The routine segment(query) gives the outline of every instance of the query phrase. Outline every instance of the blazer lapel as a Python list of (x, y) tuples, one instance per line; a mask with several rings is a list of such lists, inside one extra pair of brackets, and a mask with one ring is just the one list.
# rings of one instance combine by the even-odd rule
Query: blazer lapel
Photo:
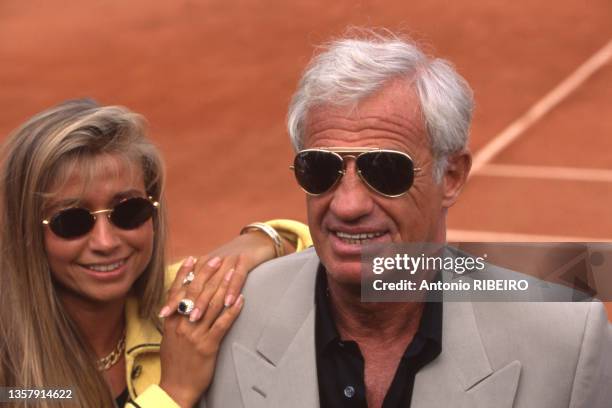
[(438, 358), (419, 372), (416, 376), (412, 402), (412, 406), (416, 408), (422, 407), (445, 406), (472, 408), (484, 407), (512, 407), (518, 384), (521, 368), (520, 361), (514, 361), (496, 371), (492, 368), (481, 340), (474, 313), (472, 302), (444, 302), (442, 352)]
[[(236, 372), (243, 401), (248, 408), (269, 407), (314, 407), (319, 406), (314, 334), (315, 318), (314, 296), (316, 272), (320, 261), (314, 254), (297, 273), (295, 278), (282, 297), (275, 312), (268, 321), (257, 343), (255, 352), (239, 344), (233, 344), (232, 351)], [(294, 270), (286, 273), (296, 273)]]
[(515, 360), (492, 374), (481, 382), (476, 384), (470, 389), (466, 391), (466, 398), (464, 404), (465, 407), (476, 408), (499, 407), (497, 408), (512, 408), (517, 390), (521, 369), (521, 365), (519, 361)]

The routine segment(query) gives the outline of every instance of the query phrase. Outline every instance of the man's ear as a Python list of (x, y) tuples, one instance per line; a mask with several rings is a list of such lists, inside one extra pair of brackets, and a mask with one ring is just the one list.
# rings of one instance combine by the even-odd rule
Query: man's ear
[(451, 155), (447, 158), (447, 166), (442, 179), (443, 188), (442, 205), (445, 209), (451, 207), (457, 200), (467, 180), (470, 169), (471, 169), (472, 159), (471, 153), (467, 150), (462, 151)]

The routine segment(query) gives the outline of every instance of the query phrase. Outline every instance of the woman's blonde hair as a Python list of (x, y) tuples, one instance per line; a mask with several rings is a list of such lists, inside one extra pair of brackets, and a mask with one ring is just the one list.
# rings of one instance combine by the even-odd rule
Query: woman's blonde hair
[[(64, 103), (36, 115), (11, 134), (5, 144), (0, 185), (0, 347), (0, 382), (3, 386), (30, 387), (68, 386), (74, 389), (80, 407), (112, 406), (113, 400), (108, 387), (95, 365), (95, 356), (59, 300), (53, 282), (44, 247), (42, 221), (52, 187), (62, 183), (69, 174), (66, 170), (66, 165), (76, 166), (87, 177), (95, 177), (96, 159), (103, 155), (113, 155), (139, 165), (143, 173), (146, 192), (162, 204), (154, 217), (154, 249), (150, 262), (132, 288), (133, 294), (139, 298), (140, 315), (158, 324), (156, 308), (163, 294), (166, 232), (163, 195), (164, 171), (159, 152), (146, 137), (144, 121), (140, 115), (118, 106), (101, 106), (91, 100), (77, 100)], [(65, 406), (75, 406), (73, 401)], [(53, 407), (65, 405), (54, 403)], [(36, 405), (47, 407), (46, 403)]]

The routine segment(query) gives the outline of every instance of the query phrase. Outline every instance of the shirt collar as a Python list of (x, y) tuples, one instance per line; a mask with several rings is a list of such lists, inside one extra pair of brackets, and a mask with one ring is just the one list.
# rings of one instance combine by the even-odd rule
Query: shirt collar
[(325, 267), (320, 263), (317, 272), (315, 291), (316, 319), (316, 330), (315, 337), (317, 354), (323, 353), (329, 345), (340, 340), (339, 334), (332, 316), (331, 307), (329, 303), (326, 273)]
[[(319, 264), (316, 281), (315, 292), (316, 316), (316, 336), (315, 336), (317, 355), (323, 353), (331, 344), (339, 341), (340, 337), (335, 323), (332, 317), (331, 306), (329, 301), (326, 274), (326, 268), (321, 264)], [(419, 326), (415, 335), (429, 341), (434, 342), (437, 346), (441, 346), (442, 342), (442, 336), (443, 306), (441, 302), (425, 302), (423, 311)], [(410, 347), (408, 347), (405, 354), (409, 351)], [(438, 273), (437, 279), (441, 278)]]

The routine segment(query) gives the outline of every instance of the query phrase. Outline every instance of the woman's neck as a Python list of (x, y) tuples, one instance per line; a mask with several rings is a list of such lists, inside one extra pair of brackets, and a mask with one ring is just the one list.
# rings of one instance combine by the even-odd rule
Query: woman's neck
[(60, 294), (60, 298), (67, 312), (76, 324), (81, 334), (97, 356), (100, 358), (106, 356), (115, 348), (125, 329), (125, 308), (126, 298), (111, 302), (93, 302), (89, 300), (67, 294)]

